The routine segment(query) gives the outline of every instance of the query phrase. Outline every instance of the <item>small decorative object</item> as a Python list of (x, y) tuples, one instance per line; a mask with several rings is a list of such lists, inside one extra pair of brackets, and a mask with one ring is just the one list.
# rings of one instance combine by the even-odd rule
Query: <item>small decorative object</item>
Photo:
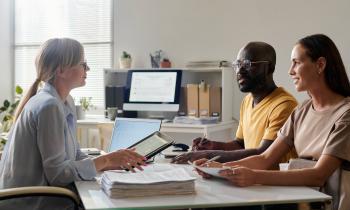
[(159, 68), (160, 66), (161, 56), (162, 50), (157, 50), (159, 51), (156, 51), (152, 54), (150, 54), (151, 63), (151, 67), (154, 68)]
[(164, 52), (165, 51), (159, 50), (158, 50), (153, 53), (153, 55), (151, 52), (150, 56), (151, 62), (151, 67), (154, 68), (169, 68), (171, 67), (171, 63), (169, 59)]
[(108, 107), (106, 111), (107, 111), (107, 116), (110, 120), (114, 121), (117, 116), (118, 112), (118, 108), (116, 107)]
[(85, 119), (85, 110), (84, 112), (81, 105), (75, 105), (76, 111), (77, 120), (81, 120)]
[(77, 118), (78, 120), (85, 119), (86, 112), (95, 107), (93, 106), (91, 101), (92, 99), (92, 97), (81, 97), (79, 101), (80, 105), (76, 105), (76, 110)]
[(170, 63), (169, 59), (165, 58), (163, 59), (162, 60), (160, 64), (160, 67), (163, 68), (171, 68), (171, 61)]
[(121, 58), (120, 56), (119, 65), (120, 69), (127, 69), (131, 67), (131, 61), (132, 63), (131, 55), (129, 54), (125, 51), (123, 51), (122, 54)]
[(7, 139), (7, 135), (14, 121), (14, 114), (17, 107), (18, 106), (23, 93), (23, 89), (19, 86), (15, 86), (15, 99), (13, 103), (12, 103), (8, 100), (4, 100), (3, 105), (0, 109), (0, 134), (1, 132), (0, 140), (0, 150), (2, 150), (4, 145), (5, 145)]

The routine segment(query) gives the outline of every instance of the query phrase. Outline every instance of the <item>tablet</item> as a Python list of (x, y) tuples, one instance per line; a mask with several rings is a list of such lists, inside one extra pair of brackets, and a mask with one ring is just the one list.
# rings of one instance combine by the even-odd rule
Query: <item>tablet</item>
[(174, 140), (169, 136), (165, 134), (158, 131), (155, 132), (136, 143), (129, 147), (129, 149), (134, 148), (135, 148), (137, 153), (147, 158), (148, 159), (154, 156), (170, 146), (174, 143)]

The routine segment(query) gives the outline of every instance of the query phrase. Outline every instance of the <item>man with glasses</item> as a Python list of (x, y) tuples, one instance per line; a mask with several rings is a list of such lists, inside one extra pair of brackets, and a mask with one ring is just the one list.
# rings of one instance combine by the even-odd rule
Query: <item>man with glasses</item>
[[(209, 159), (220, 155), (219, 162), (226, 162), (241, 159), (246, 157), (263, 153), (272, 143), (277, 136), (277, 133), (297, 105), (295, 98), (281, 87), (277, 87), (273, 79), (273, 73), (275, 69), (276, 59), (276, 54), (274, 48), (269, 44), (262, 42), (250, 42), (239, 51), (237, 58), (232, 64), (237, 80), (239, 88), (242, 92), (249, 93), (243, 100), (241, 104), (239, 125), (236, 134), (236, 139), (228, 142), (220, 142), (209, 140), (205, 138), (198, 138), (193, 140), (192, 151), (175, 157), (172, 161), (174, 163), (185, 163), (203, 158)], [(286, 161), (294, 154), (289, 154), (282, 162)]]

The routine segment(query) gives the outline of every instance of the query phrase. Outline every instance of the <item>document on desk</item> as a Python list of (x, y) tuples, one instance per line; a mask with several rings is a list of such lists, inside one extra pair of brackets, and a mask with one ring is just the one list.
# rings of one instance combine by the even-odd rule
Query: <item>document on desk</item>
[(104, 192), (112, 198), (135, 197), (143, 196), (162, 195), (190, 194), (195, 192), (195, 186), (194, 181), (196, 178), (189, 175), (184, 168), (161, 164), (153, 164), (144, 168), (146, 170), (135, 173), (120, 171), (107, 171), (103, 173), (102, 178), (101, 186)]

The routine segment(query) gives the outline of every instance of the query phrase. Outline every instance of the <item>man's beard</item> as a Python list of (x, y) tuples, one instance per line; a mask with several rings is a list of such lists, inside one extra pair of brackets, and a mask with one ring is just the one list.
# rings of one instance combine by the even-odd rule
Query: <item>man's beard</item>
[(254, 77), (253, 78), (249, 76), (245, 76), (244, 79), (245, 79), (244, 83), (240, 84), (238, 82), (238, 86), (241, 92), (252, 92), (255, 90), (257, 90), (266, 86), (266, 78), (264, 74), (260, 74), (262, 75), (257, 75)]

